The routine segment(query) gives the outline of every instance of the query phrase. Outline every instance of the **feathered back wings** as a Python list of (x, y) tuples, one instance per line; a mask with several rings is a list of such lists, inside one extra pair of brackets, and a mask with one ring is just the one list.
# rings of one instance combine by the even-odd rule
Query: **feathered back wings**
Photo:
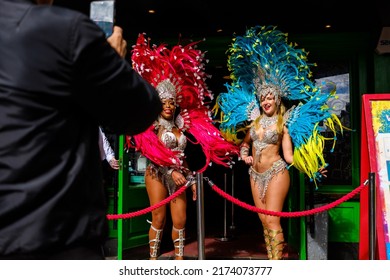
[[(191, 134), (199, 145), (200, 144), (204, 153), (206, 161), (202, 168), (196, 171), (201, 172), (205, 171), (212, 162), (228, 167), (232, 165), (234, 156), (238, 155), (238, 148), (233, 144), (225, 140), (221, 135), (219, 129), (214, 126), (211, 116), (211, 112), (204, 100), (212, 100), (213, 96), (206, 83), (206, 79), (210, 77), (205, 73), (205, 54), (196, 48), (197, 42), (193, 42), (184, 46), (177, 45), (168, 50), (165, 44), (149, 46), (149, 42), (144, 36), (144, 34), (140, 34), (138, 38), (137, 43), (133, 48), (132, 53), (132, 61), (134, 69), (138, 71), (146, 80), (156, 87), (165, 79), (170, 79), (175, 86), (176, 92), (176, 102), (178, 107), (180, 107), (180, 113), (176, 120), (176, 124), (181, 130)], [(158, 138), (152, 127), (145, 132), (133, 137), (135, 142), (132, 146), (139, 150), (148, 158), (155, 163), (162, 166), (171, 166), (175, 168), (181, 168), (181, 163), (175, 153), (166, 148)], [(127, 142), (131, 145), (131, 141)]]
[[(273, 87), (284, 101), (293, 101), (299, 104), (289, 110), (284, 117), (294, 145), (294, 157), (292, 165), (305, 174), (315, 182), (320, 179), (321, 175), (318, 170), (327, 166), (324, 157), (324, 142), (330, 140), (335, 142), (337, 132), (343, 131), (343, 127), (337, 116), (331, 113), (327, 103), (331, 98), (337, 98), (335, 90), (328, 92), (321, 92), (321, 86), (316, 86), (312, 80), (311, 66), (316, 66), (307, 62), (307, 52), (303, 49), (299, 49), (296, 44), (288, 43), (286, 34), (279, 31), (273, 26), (256, 26), (247, 30), (244, 36), (235, 37), (231, 46), (228, 50), (228, 67), (231, 72), (230, 76), (232, 80), (232, 84), (226, 84), (226, 91), (219, 95), (214, 109), (216, 114), (220, 113), (220, 129), (223, 136), (227, 139), (239, 144), (242, 140), (240, 131), (246, 131), (249, 123), (257, 118), (260, 114), (259, 93), (263, 87)], [(333, 139), (326, 138), (320, 133), (325, 127), (334, 133)], [(320, 123), (325, 124), (321, 128)]]
[(231, 77), (233, 81), (238, 81), (252, 86), (253, 93), (256, 94), (260, 86), (271, 85), (280, 88), (282, 97), (291, 100), (309, 100), (315, 93), (316, 88), (311, 80), (312, 74), (310, 70), (310, 66), (315, 65), (307, 62), (307, 52), (303, 49), (298, 49), (295, 44), (287, 42), (287, 34), (283, 33), (272, 26), (257, 26), (247, 30), (246, 35), (236, 37), (228, 51), (228, 68), (231, 72)]

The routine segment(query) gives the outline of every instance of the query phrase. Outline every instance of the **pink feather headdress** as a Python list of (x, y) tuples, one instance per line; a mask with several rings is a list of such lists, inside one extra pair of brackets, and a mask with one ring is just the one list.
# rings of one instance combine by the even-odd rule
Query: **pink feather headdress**
[[(178, 128), (191, 134), (201, 146), (207, 162), (196, 172), (204, 172), (212, 162), (227, 167), (232, 167), (232, 158), (239, 153), (237, 146), (225, 140), (221, 135), (219, 131), (213, 124), (211, 116), (211, 111), (205, 103), (206, 98), (212, 100), (213, 96), (206, 83), (206, 79), (211, 77), (205, 73), (205, 54), (196, 48), (197, 42), (193, 42), (184, 46), (176, 45), (170, 50), (163, 44), (150, 46), (150, 42), (145, 38), (144, 34), (140, 34), (132, 51), (132, 60), (133, 68), (145, 79), (158, 89), (161, 98), (170, 96), (176, 99), (176, 104), (181, 110), (175, 122)], [(133, 136), (133, 144), (129, 135), (127, 139), (127, 146), (138, 150), (155, 164), (177, 168), (182, 168), (178, 153), (167, 148), (158, 138), (152, 125), (149, 129), (140, 134)]]

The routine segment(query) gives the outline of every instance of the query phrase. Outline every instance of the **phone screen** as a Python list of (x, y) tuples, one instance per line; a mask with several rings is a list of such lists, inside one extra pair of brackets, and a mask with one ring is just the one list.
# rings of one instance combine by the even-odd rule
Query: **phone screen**
[(114, 22), (115, 9), (114, 7), (115, 1), (111, 0), (108, 0), (104, 1), (92, 1), (90, 5), (90, 17), (97, 25), (101, 27), (105, 34), (107, 38), (108, 37), (112, 34)]

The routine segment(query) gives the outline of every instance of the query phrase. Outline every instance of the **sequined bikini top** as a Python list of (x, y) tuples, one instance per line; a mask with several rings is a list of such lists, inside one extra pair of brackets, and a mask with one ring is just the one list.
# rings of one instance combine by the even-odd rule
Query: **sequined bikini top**
[(277, 143), (279, 139), (279, 135), (276, 129), (272, 130), (270, 129), (266, 129), (264, 133), (264, 137), (261, 139), (259, 139), (258, 135), (255, 130), (255, 128), (253, 125), (250, 129), (250, 135), (253, 142), (258, 142), (266, 144), (275, 144)]
[(253, 145), (256, 150), (255, 157), (255, 161), (260, 161), (261, 159), (261, 154), (264, 149), (270, 144), (277, 144), (279, 139), (279, 135), (277, 131), (278, 130), (273, 129), (273, 130), (269, 129), (265, 129), (263, 138), (259, 139), (258, 135), (255, 130), (256, 129), (253, 125), (250, 129), (250, 135), (253, 142)]
[(180, 139), (177, 139), (174, 133), (170, 131), (165, 130), (162, 134), (161, 136), (161, 140), (165, 145), (168, 148), (172, 150), (177, 150), (184, 151), (185, 147), (186, 147), (187, 141), (186, 137), (182, 132), (181, 134), (179, 138)]
[(180, 133), (180, 137), (177, 139), (175, 134), (172, 131), (174, 125), (173, 121), (168, 121), (160, 117), (158, 121), (158, 123), (163, 129), (161, 135), (161, 140), (167, 148), (171, 149), (172, 150), (178, 150), (183, 152), (186, 147), (187, 143), (187, 139), (185, 135), (181, 132)]

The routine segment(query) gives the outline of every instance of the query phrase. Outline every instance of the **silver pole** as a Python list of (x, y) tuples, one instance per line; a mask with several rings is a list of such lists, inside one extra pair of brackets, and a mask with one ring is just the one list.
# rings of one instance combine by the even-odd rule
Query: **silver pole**
[[(216, 238), (220, 241), (229, 241), (229, 239), (227, 235), (227, 203), (225, 198), (224, 203), (224, 229), (223, 236), (220, 238)], [(224, 177), (224, 191), (226, 194), (227, 188), (227, 175), (225, 172)]]
[(197, 173), (196, 177), (197, 179), (197, 198), (196, 202), (197, 210), (197, 221), (198, 235), (197, 233), (198, 241), (198, 259), (200, 260), (204, 260), (205, 258), (205, 244), (204, 240), (205, 240), (204, 218), (204, 202), (203, 181), (203, 174)]
[[(224, 228), (223, 237), (226, 241), (227, 233), (227, 206), (226, 199), (224, 199)], [(227, 187), (227, 175), (225, 172), (224, 177), (224, 190), (226, 193)]]
[[(233, 236), (234, 236), (235, 228), (236, 228), (234, 222), (234, 204), (232, 201), (231, 206), (231, 221), (230, 230)], [(231, 181), (232, 179), (231, 186), (231, 194), (234, 198), (234, 171), (232, 168), (232, 176)]]

